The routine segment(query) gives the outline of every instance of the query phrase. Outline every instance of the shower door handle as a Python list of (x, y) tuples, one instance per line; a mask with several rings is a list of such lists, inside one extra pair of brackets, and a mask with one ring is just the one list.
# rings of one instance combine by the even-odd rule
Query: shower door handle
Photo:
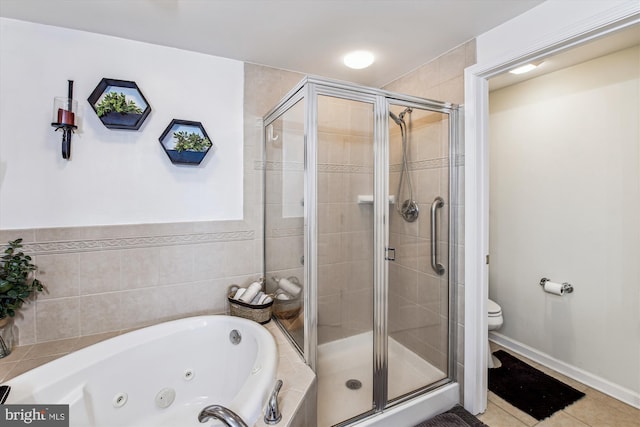
[(385, 260), (390, 261), (394, 261), (396, 260), (395, 255), (396, 248), (388, 247), (386, 249), (386, 253)]
[(431, 206), (431, 265), (434, 271), (439, 275), (444, 275), (445, 269), (443, 265), (437, 262), (437, 209), (444, 207), (444, 200), (438, 196), (434, 200)]

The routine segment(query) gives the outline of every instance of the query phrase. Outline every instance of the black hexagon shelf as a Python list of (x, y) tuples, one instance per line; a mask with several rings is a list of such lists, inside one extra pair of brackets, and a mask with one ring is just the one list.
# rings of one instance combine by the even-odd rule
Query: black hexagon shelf
[(120, 80), (103, 78), (88, 98), (88, 101), (106, 128), (117, 129), (138, 130), (141, 126), (151, 111), (151, 107), (135, 82)]
[(215, 150), (215, 146), (207, 134), (201, 122), (173, 119), (159, 138), (161, 145), (173, 164), (200, 164), (206, 155), (211, 149)]

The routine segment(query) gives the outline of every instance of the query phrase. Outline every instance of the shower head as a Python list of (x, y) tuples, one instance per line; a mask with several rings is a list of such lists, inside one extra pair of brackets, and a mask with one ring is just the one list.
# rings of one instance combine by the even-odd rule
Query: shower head
[(410, 114), (412, 113), (412, 109), (410, 107), (406, 107), (397, 117), (393, 112), (389, 111), (390, 118), (391, 117), (394, 121), (398, 126), (400, 126), (405, 125), (404, 118), (405, 114), (409, 113)]
[[(389, 115), (394, 121), (398, 126), (402, 126), (403, 122), (402, 118), (400, 118), (390, 111), (389, 114)], [(402, 115), (405, 113), (403, 112), (401, 115)]]

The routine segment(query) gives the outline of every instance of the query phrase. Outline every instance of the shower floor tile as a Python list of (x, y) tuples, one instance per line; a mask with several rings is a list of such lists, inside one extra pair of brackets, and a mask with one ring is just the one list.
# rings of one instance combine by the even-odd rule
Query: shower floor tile
[[(328, 427), (373, 409), (373, 388), (372, 333), (369, 332), (323, 344), (318, 347), (318, 427)], [(444, 378), (445, 374), (391, 338), (389, 338), (389, 397), (399, 396)], [(347, 387), (346, 382), (353, 379), (360, 381), (363, 386), (356, 390)]]

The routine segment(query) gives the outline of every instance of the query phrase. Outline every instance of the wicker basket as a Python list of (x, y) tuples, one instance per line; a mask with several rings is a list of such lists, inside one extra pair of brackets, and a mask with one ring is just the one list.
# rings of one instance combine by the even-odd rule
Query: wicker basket
[(302, 304), (301, 294), (295, 298), (287, 300), (282, 300), (275, 298), (274, 301), (273, 312), (276, 317), (280, 319), (291, 319), (296, 318), (299, 314), (301, 310)]
[(265, 324), (271, 321), (273, 300), (268, 303), (260, 305), (252, 305), (233, 299), (236, 291), (229, 293), (228, 298), (230, 309), (230, 315), (249, 319), (255, 321), (261, 324)]

